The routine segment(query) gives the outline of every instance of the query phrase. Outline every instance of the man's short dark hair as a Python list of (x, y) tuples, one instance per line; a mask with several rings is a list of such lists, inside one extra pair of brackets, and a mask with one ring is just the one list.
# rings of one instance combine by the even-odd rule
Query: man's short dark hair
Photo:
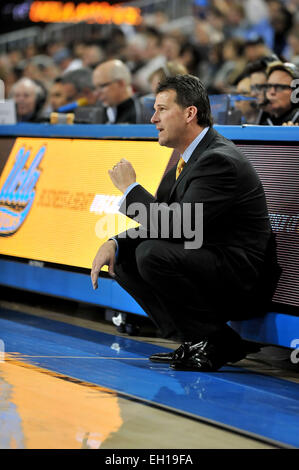
[(91, 90), (93, 90), (94, 86), (92, 80), (92, 70), (87, 67), (85, 67), (66, 72), (61, 78), (61, 83), (65, 84), (69, 83), (73, 84), (76, 89), (76, 90), (79, 94), (87, 88)]
[(279, 61), (278, 55), (274, 54), (270, 54), (272, 55), (262, 57), (254, 61), (248, 63), (245, 69), (245, 73), (246, 72), (248, 76), (254, 73), (261, 72), (265, 74), (266, 76), (266, 71), (270, 64), (273, 62)]
[(197, 109), (197, 123), (201, 126), (213, 126), (213, 120), (211, 110), (210, 103), (207, 91), (205, 87), (198, 77), (191, 75), (177, 75), (172, 77), (168, 77), (159, 83), (155, 94), (168, 90), (174, 90), (176, 93), (176, 101), (178, 105), (184, 108), (191, 106), (195, 106)]

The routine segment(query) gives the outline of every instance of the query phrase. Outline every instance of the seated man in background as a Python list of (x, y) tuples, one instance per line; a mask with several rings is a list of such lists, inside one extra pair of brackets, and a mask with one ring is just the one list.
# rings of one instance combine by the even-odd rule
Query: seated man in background
[(66, 104), (67, 104), (67, 101), (63, 83), (61, 77), (57, 77), (54, 81), (49, 91), (49, 103), (50, 111), (57, 111), (57, 109)]
[(74, 123), (83, 123), (90, 124), (95, 123), (99, 124), (103, 123), (103, 118), (104, 110), (102, 105), (97, 103), (97, 97), (95, 93), (92, 78), (92, 70), (86, 66), (63, 74), (60, 80), (60, 84), (62, 85), (62, 92), (67, 103), (56, 109), (60, 113), (74, 113)]
[(159, 83), (160, 82), (164, 80), (168, 77), (178, 75), (183, 75), (188, 73), (188, 72), (185, 66), (178, 62), (173, 61), (169, 61), (162, 66), (157, 69), (150, 75), (149, 80), (149, 81), (153, 95), (154, 94), (156, 90)]
[(251, 96), (256, 99), (255, 103), (257, 111), (257, 115), (256, 119), (255, 124), (261, 124), (261, 122), (265, 120), (265, 116), (269, 115), (270, 108), (270, 103), (266, 96), (267, 71), (268, 66), (273, 62), (277, 61), (278, 57), (274, 54), (272, 55), (263, 57), (253, 62), (250, 62), (247, 66), (244, 73), (250, 77)]
[(17, 122), (39, 122), (44, 105), (45, 105), (47, 93), (43, 85), (38, 83), (32, 79), (23, 77), (19, 80), (13, 85), (10, 93), (10, 97), (15, 101), (16, 106)]
[(298, 107), (298, 101), (299, 95), (295, 89), (298, 84), (292, 81), (299, 78), (299, 71), (294, 64), (280, 62), (275, 55), (264, 57), (254, 62), (248, 64), (245, 71), (250, 76), (251, 86), (251, 96), (255, 97), (259, 112), (255, 123), (261, 125), (295, 125), (299, 122)]
[(298, 90), (299, 84), (299, 70), (295, 65), (290, 63), (275, 62), (270, 64), (267, 70), (266, 96), (269, 103), (269, 112), (270, 116), (266, 118), (264, 124), (273, 125), (299, 125), (299, 94)]
[(61, 78), (60, 84), (61, 82), (64, 94), (66, 98), (66, 103), (72, 103), (82, 99), (82, 103), (85, 105), (94, 105), (96, 101), (94, 94), (94, 88), (92, 80), (92, 73), (91, 69), (87, 68), (81, 68), (65, 73)]
[(140, 123), (150, 123), (150, 116), (148, 111), (139, 98), (134, 95), (132, 85), (132, 79), (130, 71), (126, 65), (121, 60), (109, 60), (96, 67), (93, 73), (93, 81), (96, 98), (102, 103), (105, 108), (105, 114), (103, 123), (117, 124), (118, 123), (129, 123), (133, 124)]
[(258, 108), (255, 100), (251, 93), (251, 80), (249, 75), (243, 74), (238, 77), (235, 83), (237, 96), (235, 99), (235, 108), (241, 112), (241, 123), (248, 124), (255, 124), (258, 116)]

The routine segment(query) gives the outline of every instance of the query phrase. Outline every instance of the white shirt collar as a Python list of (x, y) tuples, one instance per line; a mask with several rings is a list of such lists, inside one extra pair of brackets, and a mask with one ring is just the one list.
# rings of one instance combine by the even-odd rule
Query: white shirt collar
[(209, 127), (207, 127), (203, 129), (191, 143), (187, 148), (182, 155), (182, 157), (186, 163), (187, 163), (193, 152), (199, 143), (204, 137), (208, 131), (209, 129)]
[(108, 119), (108, 123), (112, 124), (115, 123), (116, 119), (117, 110), (116, 107), (107, 107), (106, 110), (107, 115)]

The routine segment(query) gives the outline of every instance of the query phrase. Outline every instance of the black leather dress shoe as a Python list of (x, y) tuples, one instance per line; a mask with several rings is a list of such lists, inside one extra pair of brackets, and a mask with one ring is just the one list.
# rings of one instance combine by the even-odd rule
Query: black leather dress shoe
[(188, 350), (192, 343), (190, 342), (185, 342), (178, 348), (176, 350), (163, 353), (156, 353), (150, 356), (149, 358), (152, 362), (169, 363), (173, 360), (178, 360), (183, 358), (186, 354)]
[(242, 340), (233, 344), (223, 344), (216, 343), (207, 338), (208, 339), (203, 340), (198, 343), (190, 345), (185, 355), (182, 357), (173, 358), (170, 363), (170, 367), (177, 370), (183, 370), (207, 372), (211, 372), (216, 371), (228, 362), (236, 362), (244, 358), (248, 352)]

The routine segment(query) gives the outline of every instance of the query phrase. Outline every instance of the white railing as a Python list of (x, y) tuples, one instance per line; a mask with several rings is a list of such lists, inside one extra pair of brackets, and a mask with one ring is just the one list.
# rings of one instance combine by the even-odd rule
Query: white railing
[(26, 47), (28, 45), (33, 43), (38, 45), (41, 32), (42, 28), (35, 26), (23, 29), (0, 35), (0, 52), (7, 52), (8, 50)]

